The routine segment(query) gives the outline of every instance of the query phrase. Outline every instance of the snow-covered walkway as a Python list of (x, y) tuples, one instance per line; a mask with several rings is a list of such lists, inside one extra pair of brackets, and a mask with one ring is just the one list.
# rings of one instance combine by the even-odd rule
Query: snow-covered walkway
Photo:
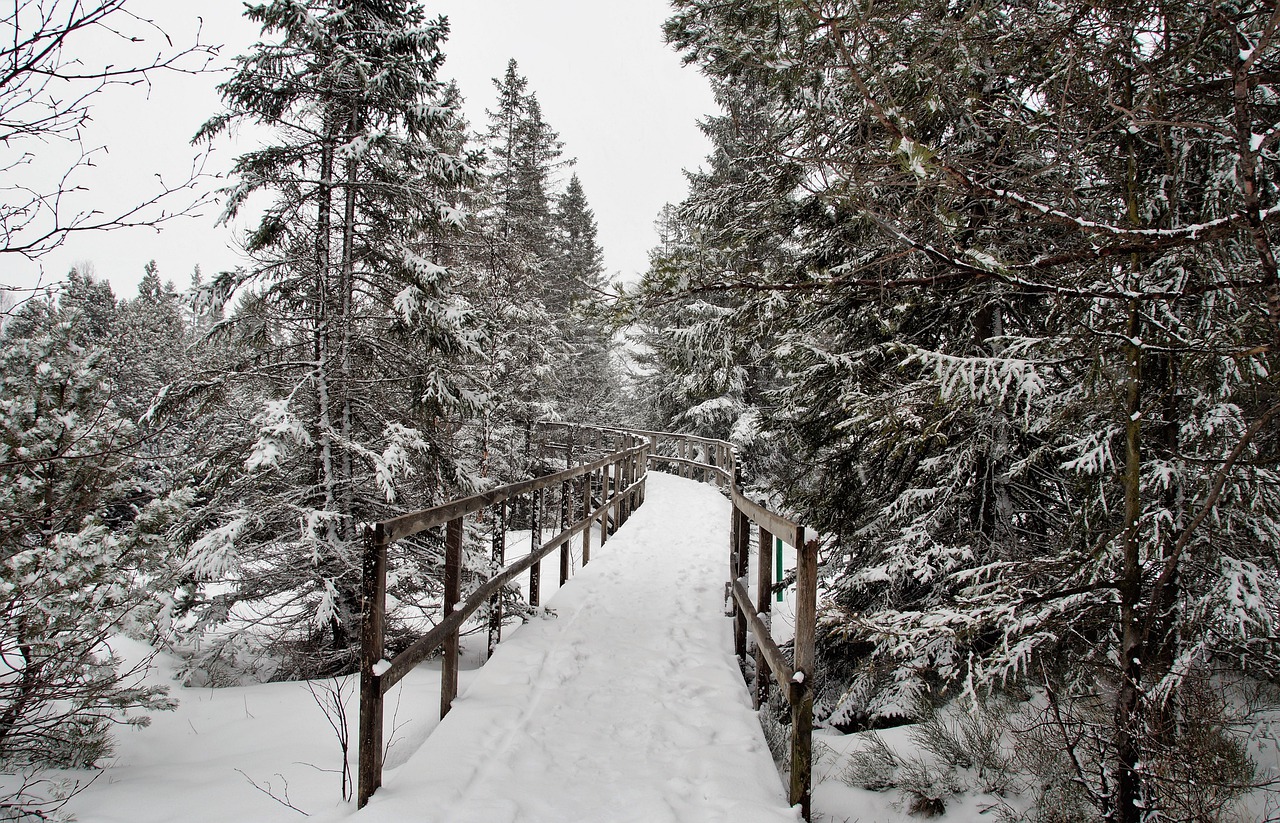
[(448, 715), (404, 764), (385, 773), (384, 784), (365, 809), (349, 818), (360, 823), (426, 821), (445, 823), (556, 823), (620, 821), (683, 823), (795, 821), (733, 658), (729, 621), (722, 616), (730, 513), (727, 501), (714, 488), (668, 475), (649, 473), (647, 501), (584, 569), (547, 603), (556, 616), (531, 622), (514, 633), (468, 684)]

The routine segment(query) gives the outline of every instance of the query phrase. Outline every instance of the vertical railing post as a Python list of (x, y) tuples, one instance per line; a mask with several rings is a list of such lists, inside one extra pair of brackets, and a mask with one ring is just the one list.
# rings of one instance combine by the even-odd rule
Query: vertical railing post
[(372, 529), (366, 530), (362, 571), (362, 608), (363, 618), (360, 669), (360, 711), (357, 807), (364, 807), (375, 790), (381, 785), (383, 749), (383, 699), (380, 676), (374, 672), (383, 655), (387, 568), (387, 543), (383, 526), (379, 524)]
[(653, 448), (651, 441), (642, 452), (639, 458), (640, 478), (643, 481), (639, 487), (638, 492), (638, 505), (644, 505), (647, 489), (647, 480), (649, 461)]
[[(757, 570), (756, 585), (756, 612), (767, 627), (771, 626), (771, 606), (770, 599), (773, 575), (771, 546), (773, 542), (773, 535), (762, 525), (758, 530)], [(758, 709), (767, 702), (769, 689), (769, 676), (770, 672), (761, 644), (761, 638), (757, 638), (755, 658), (756, 679), (753, 700), (754, 707)]]
[(613, 497), (614, 521), (615, 532), (622, 524), (623, 514), (621, 488), (623, 487), (622, 468), (622, 461), (619, 460), (613, 463), (613, 487), (612, 491)]
[(589, 563), (591, 546), (592, 532), (594, 528), (594, 518), (591, 518), (592, 510), (592, 480), (594, 473), (588, 473), (582, 477), (582, 494), (581, 499), (583, 519), (588, 521), (583, 532), (582, 557), (582, 564), (584, 568)]
[[(570, 506), (570, 483), (567, 479), (561, 482), (560, 528), (561, 532), (568, 527), (571, 515)], [(566, 539), (560, 548), (560, 573), (559, 585), (564, 586), (569, 579), (571, 568), (571, 554), (570, 541)]]
[[(463, 532), (463, 518), (459, 517), (449, 521), (446, 527), (444, 588), (443, 597), (443, 616), (448, 618), (461, 598), (460, 591)], [(446, 716), (458, 691), (459, 631), (455, 629), (445, 636), (442, 646), (442, 677), (440, 699), (440, 718)]]
[(609, 538), (609, 528), (608, 507), (604, 505), (608, 498), (608, 465), (600, 468), (598, 473), (599, 497), (601, 504), (601, 511), (599, 520), (601, 533), (600, 540), (601, 547), (603, 547)]
[[(749, 551), (750, 533), (750, 522), (744, 512), (734, 505), (732, 511), (733, 521), (731, 525), (731, 560), (730, 565), (731, 583), (736, 583), (744, 579), (747, 573), (747, 551)], [(735, 599), (733, 599), (734, 625), (733, 629), (735, 654), (741, 662), (746, 660), (746, 617)]]
[(790, 797), (792, 805), (800, 804), (802, 814), (807, 821), (811, 818), (812, 738), (814, 700), (813, 679), (815, 657), (818, 544), (816, 540), (805, 542), (805, 529), (800, 526), (794, 538), (798, 554), (797, 565), (794, 654), (796, 675), (790, 687), (792, 723)]
[[(541, 491), (531, 492), (530, 552), (531, 553), (537, 552), (540, 547), (541, 529)], [(528, 602), (530, 606), (535, 607), (540, 606), (540, 573), (541, 561), (533, 563), (529, 569), (529, 591)]]
[[(494, 512), (494, 528), (492, 539), (491, 560), (495, 574), (505, 566), (505, 545), (507, 514), (507, 504), (505, 500), (496, 505)], [(502, 608), (501, 591), (494, 593), (490, 600), (490, 612), (488, 646), (488, 656), (491, 657), (500, 641), (503, 615)]]

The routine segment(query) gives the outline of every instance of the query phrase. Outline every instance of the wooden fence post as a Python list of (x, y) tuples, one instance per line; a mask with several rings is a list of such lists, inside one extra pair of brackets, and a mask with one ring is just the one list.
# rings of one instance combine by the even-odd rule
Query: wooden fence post
[(608, 508), (603, 505), (608, 498), (609, 472), (609, 467), (606, 465), (600, 469), (598, 475), (599, 493), (599, 497), (601, 505), (600, 521), (600, 527), (601, 531), (600, 542), (602, 548), (609, 538), (609, 519)]
[(613, 464), (613, 477), (614, 481), (612, 491), (614, 499), (614, 525), (615, 531), (623, 524), (623, 511), (621, 489), (623, 486), (622, 465), (622, 461), (620, 460)]
[[(566, 540), (560, 547), (560, 577), (559, 584), (562, 588), (567, 582), (570, 576), (571, 566), (571, 554), (570, 541)], [(570, 484), (568, 480), (564, 480), (561, 484), (560, 527), (561, 531), (568, 527), (570, 515)]]
[(795, 537), (797, 552), (797, 575), (794, 650), (796, 681), (791, 684), (792, 694), (791, 706), (792, 722), (790, 798), (792, 805), (799, 804), (805, 820), (811, 819), (812, 735), (814, 702), (813, 675), (815, 658), (817, 571), (818, 547), (816, 540), (805, 543), (805, 529), (799, 526)]
[[(443, 617), (450, 616), (461, 597), (460, 593), (463, 529), (463, 517), (458, 517), (449, 521), (446, 527), (444, 588), (443, 599)], [(440, 700), (440, 716), (443, 720), (458, 692), (459, 632), (456, 628), (444, 638), (442, 653), (442, 676)]]
[(373, 793), (381, 784), (383, 748), (383, 700), (380, 676), (373, 671), (382, 659), (384, 639), (387, 566), (387, 544), (383, 527), (379, 524), (366, 532), (362, 570), (362, 609), (364, 619), (360, 665), (360, 710), (357, 807), (364, 808)]
[[(589, 473), (582, 477), (582, 519), (589, 519), (593, 510), (592, 501), (592, 480), (593, 474)], [(590, 556), (592, 532), (595, 522), (592, 517), (583, 533), (582, 558), (582, 564), (584, 568), (589, 562)]]
[[(531, 509), (530, 538), (531, 544), (530, 553), (535, 552), (540, 548), (541, 526), (541, 491), (531, 492)], [(532, 564), (529, 570), (529, 594), (528, 601), (530, 606), (535, 607), (540, 606), (540, 561)]]
[[(731, 526), (732, 539), (730, 568), (733, 582), (737, 582), (747, 574), (746, 552), (744, 546), (749, 550), (750, 534), (750, 523), (746, 514), (733, 505), (733, 522)], [(746, 617), (734, 600), (734, 644), (735, 654), (741, 662), (746, 660)]]
[[(766, 627), (771, 626), (771, 593), (773, 578), (773, 554), (771, 550), (773, 541), (773, 535), (762, 526), (758, 530), (756, 611)], [(753, 698), (753, 707), (758, 709), (767, 702), (769, 690), (769, 678), (770, 672), (762, 647), (761, 638), (757, 638), (755, 658), (756, 670), (756, 680)]]
[[(505, 541), (507, 517), (507, 502), (504, 500), (497, 504), (494, 514), (494, 531), (492, 537), (491, 559), (496, 573), (505, 566)], [(491, 658), (501, 638), (502, 611), (501, 591), (494, 593), (490, 600), (490, 612), (488, 646), (487, 653)]]

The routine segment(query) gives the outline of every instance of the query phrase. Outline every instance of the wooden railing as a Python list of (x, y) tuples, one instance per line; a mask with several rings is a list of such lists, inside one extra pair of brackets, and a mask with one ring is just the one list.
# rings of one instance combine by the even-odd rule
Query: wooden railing
[[(563, 452), (566, 469), (379, 523), (369, 529), (364, 565), (364, 628), (362, 649), (358, 806), (363, 807), (381, 783), (383, 750), (383, 695), (421, 661), (443, 648), (440, 717), (446, 715), (457, 692), (459, 630), (486, 602), (491, 604), (489, 653), (497, 641), (502, 619), (497, 597), (503, 587), (527, 570), (530, 574), (530, 605), (537, 605), (540, 562), (559, 547), (561, 586), (568, 579), (570, 567), (569, 541), (583, 535), (582, 564), (589, 562), (591, 533), (599, 525), (602, 541), (644, 501), (645, 467), (670, 469), (673, 474), (720, 486), (732, 500), (732, 512), (726, 608), (733, 615), (735, 652), (746, 668), (748, 628), (756, 641), (754, 705), (757, 709), (767, 700), (772, 673), (791, 709), (789, 800), (810, 820), (812, 775), (813, 679), (816, 616), (817, 540), (806, 539), (806, 529), (746, 497), (741, 489), (735, 448), (725, 441), (664, 432), (598, 427), (567, 423), (541, 423), (537, 431), (539, 456)], [(432, 629), (390, 661), (383, 659), (388, 547), (398, 540), (441, 526), (445, 528), (444, 618)], [(507, 565), (502, 550), (507, 501), (560, 487), (562, 532), (526, 556)], [(775, 537), (797, 550), (794, 645), (791, 662), (771, 637), (770, 619), (773, 570), (771, 546)], [(495, 509), (494, 556), (497, 572), (459, 603), (464, 517)], [(752, 605), (747, 587), (753, 525), (758, 531), (756, 603)], [(579, 498), (581, 509), (572, 516), (566, 510)], [(575, 482), (580, 488), (576, 496), (568, 490)], [(531, 532), (541, 534), (535, 519)]]
[[(500, 595), (502, 588), (526, 571), (530, 573), (530, 605), (538, 606), (541, 560), (560, 549), (560, 584), (568, 580), (571, 562), (570, 541), (582, 534), (582, 564), (589, 563), (591, 535), (598, 525), (602, 543), (643, 501), (649, 441), (612, 430), (600, 430), (593, 444), (597, 450), (602, 443), (615, 449), (602, 457), (547, 475), (505, 486), (375, 524), (367, 530), (363, 569), (363, 626), (360, 671), (360, 718), (357, 805), (362, 808), (381, 784), (383, 757), (383, 704), (385, 693), (427, 657), (442, 649), (441, 719), (447, 714), (457, 693), (460, 627), (486, 604), (490, 604), (490, 653), (501, 631)], [(445, 562), (442, 619), (428, 632), (390, 660), (384, 660), (388, 548), (397, 541), (440, 527), (445, 529)], [(494, 525), (493, 544), (496, 572), (461, 601), (462, 550), (464, 517), (487, 514)], [(523, 495), (531, 496), (531, 553), (509, 564), (504, 563), (507, 503)], [(540, 498), (546, 490), (560, 490), (561, 532), (541, 546)], [(589, 443), (580, 443), (576, 456), (572, 446), (566, 451), (566, 463), (591, 451)], [(544, 440), (556, 427), (541, 427), (543, 456), (550, 445)]]
[[(772, 673), (790, 707), (789, 802), (800, 806), (805, 820), (811, 819), (813, 682), (815, 651), (818, 545), (816, 539), (806, 539), (806, 529), (743, 495), (734, 447), (725, 441), (662, 432), (632, 431), (650, 440), (649, 466), (673, 465), (680, 475), (726, 487), (732, 503), (729, 578), (726, 588), (726, 605), (734, 618), (734, 652), (745, 664), (747, 629), (755, 639), (755, 686), (752, 704), (758, 709), (767, 701)], [(774, 573), (771, 547), (776, 536), (797, 552), (793, 661), (789, 661), (771, 635), (770, 622)], [(752, 605), (747, 586), (750, 567), (752, 526), (757, 529), (756, 604)]]

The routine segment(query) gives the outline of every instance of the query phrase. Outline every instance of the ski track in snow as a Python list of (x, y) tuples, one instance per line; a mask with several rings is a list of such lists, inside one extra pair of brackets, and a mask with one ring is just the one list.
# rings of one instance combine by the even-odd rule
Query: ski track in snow
[(532, 621), (513, 634), (465, 688), (450, 712), (418, 750), (384, 773), (384, 784), (364, 811), (327, 819), (375, 822), (528, 823), (575, 821), (643, 821), (647, 823), (745, 823), (799, 820), (789, 805), (733, 657), (729, 621), (723, 617), (723, 586), (727, 567), (729, 504), (716, 490), (693, 481), (650, 472), (646, 503), (579, 574), (547, 603), (556, 616)]

